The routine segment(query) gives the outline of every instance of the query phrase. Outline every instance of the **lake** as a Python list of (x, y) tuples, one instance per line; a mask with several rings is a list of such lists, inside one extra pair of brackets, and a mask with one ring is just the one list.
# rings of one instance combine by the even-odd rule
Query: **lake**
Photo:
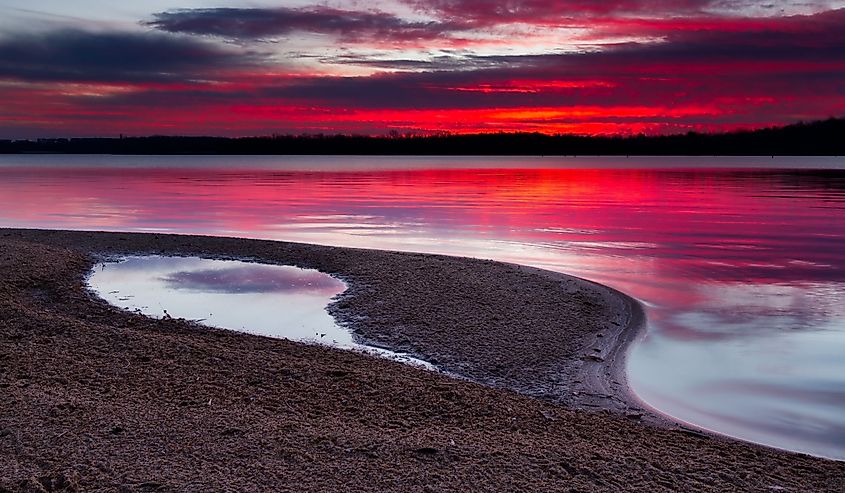
[(632, 350), (628, 371), (632, 388), (645, 403), (682, 421), (747, 440), (845, 460), (845, 158), (697, 158), (283, 157), (195, 156), (173, 157), (93, 156), (0, 156), (0, 226), (123, 231), (195, 233), (298, 241), (333, 245), (439, 253), (505, 260), (573, 274), (618, 288), (644, 302), (648, 318), (647, 335)]

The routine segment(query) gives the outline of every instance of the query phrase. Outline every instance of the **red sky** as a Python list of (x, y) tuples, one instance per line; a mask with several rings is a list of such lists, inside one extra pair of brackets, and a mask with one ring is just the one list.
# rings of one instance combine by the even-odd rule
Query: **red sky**
[(756, 2), (745, 0), (562, 0), (383, 0), (375, 2), (241, 1), (207, 5), (201, 0), (185, 0), (181, 9), (156, 0), (134, 8), (104, 7), (93, 1), (44, 2), (40, 11), (25, 2), (10, 0), (0, 30), (0, 138), (169, 134), (230, 136), (298, 133), (336, 133), (537, 131), (549, 133), (613, 134), (701, 131), (749, 128), (845, 115), (845, 1)]

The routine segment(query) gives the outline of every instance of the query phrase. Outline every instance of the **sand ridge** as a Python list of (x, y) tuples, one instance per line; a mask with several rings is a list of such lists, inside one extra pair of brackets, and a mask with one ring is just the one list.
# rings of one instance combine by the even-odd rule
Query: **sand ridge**
[[(252, 240), (143, 234), (0, 230), (0, 491), (304, 491), (359, 490), (365, 491), (544, 490), (577, 491), (732, 491), (841, 491), (845, 486), (845, 463), (792, 454), (744, 443), (642, 424), (617, 412), (588, 412), (566, 397), (576, 391), (571, 379), (596, 335), (628, 323), (632, 315), (621, 305), (608, 302), (607, 289), (494, 262), (427, 255), (337, 248)], [(331, 309), (367, 341), (412, 353), (486, 386), (360, 354), (202, 327), (180, 320), (154, 320), (114, 308), (92, 297), (83, 286), (85, 274), (100, 256), (131, 253), (243, 258), (315, 268), (343, 277), (352, 287)], [(521, 395), (508, 388), (558, 403)]]

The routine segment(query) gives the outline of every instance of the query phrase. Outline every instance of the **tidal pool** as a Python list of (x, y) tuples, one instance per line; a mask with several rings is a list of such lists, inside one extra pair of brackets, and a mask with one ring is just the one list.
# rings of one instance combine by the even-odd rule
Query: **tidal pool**
[(113, 262), (104, 262), (97, 265), (89, 278), (88, 285), (96, 294), (115, 306), (156, 318), (181, 318), (207, 325), (265, 336), (338, 346), (342, 348), (358, 350), (431, 368), (427, 363), (404, 354), (359, 344), (349, 330), (336, 324), (326, 308), (333, 298), (345, 291), (347, 287), (344, 282), (319, 271), (291, 266), (260, 264), (234, 260), (221, 260), (190, 257), (132, 256)]

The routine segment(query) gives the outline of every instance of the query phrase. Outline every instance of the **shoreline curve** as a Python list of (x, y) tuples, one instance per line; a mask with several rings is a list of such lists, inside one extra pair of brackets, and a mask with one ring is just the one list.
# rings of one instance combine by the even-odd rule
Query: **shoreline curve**
[[(11, 399), (0, 410), (0, 486), (12, 490), (35, 481), (66, 484), (83, 490), (114, 487), (137, 492), (152, 484), (177, 491), (187, 488), (200, 473), (205, 487), (268, 488), (253, 471), (257, 467), (277, 480), (315, 490), (353, 484), (369, 490), (440, 490), (462, 484), (477, 489), (544, 489), (553, 488), (723, 491), (727, 489), (787, 488), (837, 492), (843, 485), (845, 464), (648, 422), (627, 388), (623, 365), (632, 342), (642, 333), (643, 311), (637, 301), (613, 289), (557, 272), (476, 259), (231, 238), (149, 234), (0, 229), (0, 361), (0, 383)], [(351, 287), (330, 306), (330, 312), (366, 343), (408, 353), (472, 381), (463, 381), (355, 353), (203, 327), (181, 320), (154, 320), (120, 310), (91, 297), (81, 282), (98, 256), (148, 254), (234, 258), (315, 268), (343, 278)]]

